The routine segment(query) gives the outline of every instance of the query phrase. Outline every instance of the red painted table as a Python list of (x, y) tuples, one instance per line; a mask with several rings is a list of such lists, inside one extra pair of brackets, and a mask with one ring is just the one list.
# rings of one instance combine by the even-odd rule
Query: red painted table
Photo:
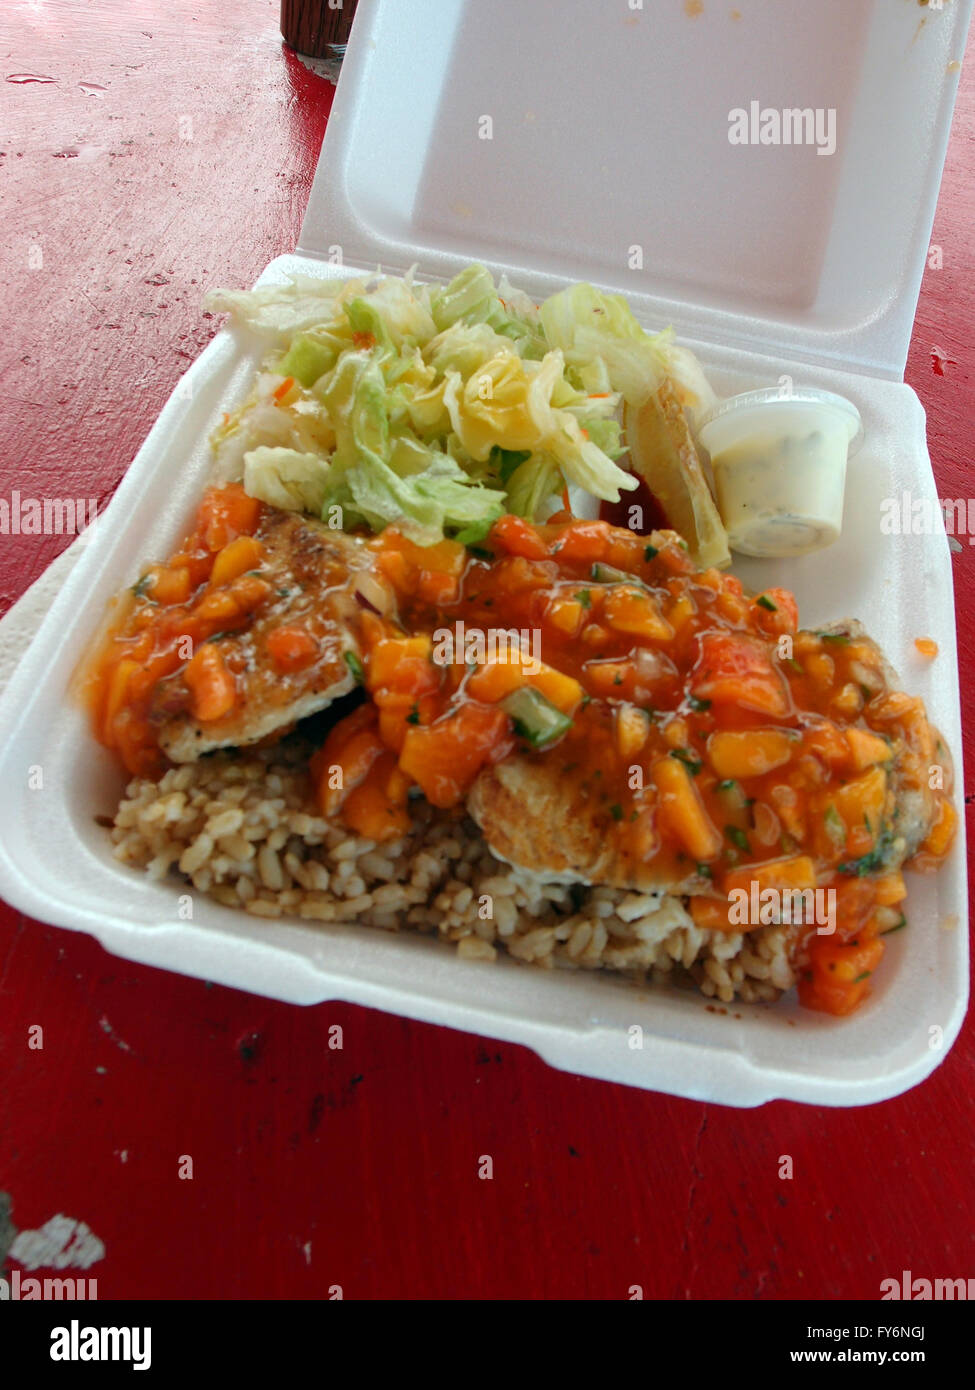
[[(36, 1229), (58, 1212), (86, 1222), (107, 1247), (96, 1274), (100, 1297), (324, 1297), (338, 1284), (347, 1298), (625, 1298), (634, 1283), (650, 1298), (876, 1298), (885, 1275), (975, 1276), (975, 1197), (970, 1179), (975, 1092), (973, 1023), (930, 1081), (901, 1098), (857, 1111), (827, 1111), (780, 1103), (743, 1113), (558, 1074), (527, 1051), (337, 1003), (301, 1010), (114, 960), (89, 938), (51, 929), (0, 908), (0, 1181), (19, 1229)], [(294, 247), (333, 93), (279, 43), (276, 0), (138, 0), (28, 0), (0, 20), (6, 221), (0, 278), (8, 318), (0, 353), (0, 496), (49, 492), (107, 500), (179, 376), (215, 329), (199, 312), (206, 287), (249, 284), (272, 257)], [(934, 235), (944, 263), (925, 277), (907, 376), (927, 408), (932, 456), (941, 496), (968, 496), (974, 360), (970, 327), (975, 311), (975, 76), (964, 76)], [(0, 604), (6, 609), (67, 543), (67, 537), (0, 537)], [(975, 635), (974, 551), (954, 555), (970, 769)], [(478, 1180), (478, 1157), (493, 1155), (494, 1181)], [(779, 1180), (779, 1155), (793, 1156), (794, 1180)], [(32, 1024), (44, 1026), (44, 1050), (27, 1047)], [(328, 1049), (331, 1025), (343, 1026), (344, 1049)], [(180, 1156), (193, 1157), (193, 1180), (179, 1178)]]

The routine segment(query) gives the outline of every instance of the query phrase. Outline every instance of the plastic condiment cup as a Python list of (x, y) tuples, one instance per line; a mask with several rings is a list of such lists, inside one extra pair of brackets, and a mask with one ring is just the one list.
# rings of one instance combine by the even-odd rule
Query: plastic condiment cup
[(859, 410), (845, 398), (823, 390), (803, 389), (786, 394), (778, 387), (748, 392), (726, 399), (709, 410), (698, 425), (699, 439), (711, 457), (718, 508), (734, 551), (756, 557), (796, 557), (824, 548), (838, 539), (841, 531), (847, 461), (863, 439)]

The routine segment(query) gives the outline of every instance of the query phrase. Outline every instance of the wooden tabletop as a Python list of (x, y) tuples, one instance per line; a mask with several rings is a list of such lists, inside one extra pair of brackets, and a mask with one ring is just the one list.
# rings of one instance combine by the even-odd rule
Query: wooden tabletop
[[(36, 1231), (57, 1214), (84, 1223), (106, 1252), (90, 1269), (101, 1298), (329, 1298), (339, 1287), (346, 1298), (625, 1298), (636, 1284), (647, 1298), (878, 1298), (882, 1277), (975, 1275), (975, 1195), (970, 1177), (975, 1113), (975, 1030), (970, 1022), (934, 1077), (901, 1098), (867, 1108), (833, 1111), (780, 1102), (744, 1113), (561, 1074), (527, 1050), (334, 1002), (303, 1010), (113, 959), (89, 937), (46, 927), (0, 904), (0, 1181), (15, 1228)], [(199, 304), (209, 286), (248, 286), (272, 257), (294, 248), (334, 90), (280, 44), (275, 0), (23, 1), (0, 18), (3, 73), (0, 169), (6, 212), (0, 276), (6, 323), (0, 346), (0, 494), (82, 496), (107, 502), (178, 378), (215, 330)], [(906, 375), (928, 411), (930, 450), (941, 497), (971, 494), (975, 293), (975, 76), (963, 75), (934, 234), (944, 265), (926, 272)], [(66, 536), (0, 537), (0, 611), (7, 609), (69, 541)], [(975, 649), (975, 550), (953, 555), (969, 769)], [(478, 1179), (480, 1156), (493, 1157), (493, 1180)], [(333, 1024), (343, 1027), (342, 1050), (328, 1047)], [(779, 1178), (783, 1155), (793, 1158), (793, 1179)], [(0, 1254), (9, 1242), (0, 1198)], [(28, 1045), (40, 1023), (44, 1048)]]

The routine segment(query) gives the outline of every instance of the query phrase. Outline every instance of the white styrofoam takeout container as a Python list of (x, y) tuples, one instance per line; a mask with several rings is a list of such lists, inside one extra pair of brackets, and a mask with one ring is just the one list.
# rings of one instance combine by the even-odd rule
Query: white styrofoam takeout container
[[(648, 327), (671, 323), (701, 357), (719, 394), (771, 385), (783, 378), (847, 395), (862, 413), (866, 441), (849, 468), (843, 538), (826, 553), (791, 561), (737, 561), (745, 584), (794, 588), (806, 626), (849, 615), (862, 618), (912, 691), (921, 695), (957, 758), (961, 747), (951, 576), (945, 535), (883, 535), (880, 504), (893, 497), (936, 499), (920, 403), (901, 378), (934, 209), (971, 0), (923, 13), (905, 0), (745, 0), (692, 15), (676, 0), (565, 0), (557, 8), (537, 0), (426, 0), (421, 12), (392, 0), (361, 0), (298, 248), (269, 265), (259, 284), (297, 271), (334, 277), (377, 266), (442, 279), (476, 257), (538, 297), (580, 278), (623, 292)], [(557, 1068), (700, 1099), (752, 1107), (776, 1096), (836, 1106), (880, 1101), (917, 1083), (936, 1067), (959, 1031), (967, 1000), (967, 907), (964, 832), (941, 874), (910, 879), (909, 930), (893, 936), (871, 1000), (852, 1018), (834, 1021), (784, 1000), (773, 1008), (737, 1005), (722, 1014), (697, 996), (640, 989), (608, 975), (465, 962), (437, 942), (409, 934), (259, 921), (194, 895), (192, 921), (181, 920), (177, 882), (155, 883), (115, 862), (94, 814), (113, 811), (124, 780), (67, 696), (68, 682), (113, 593), (181, 535), (205, 483), (208, 431), (245, 393), (260, 350), (248, 334), (224, 329), (190, 369), (171, 397), (0, 698), (0, 894), (38, 919), (94, 934), (112, 953), (299, 1004), (339, 998), (529, 1045)], [(836, 149), (729, 144), (729, 111), (759, 106), (836, 109)], [(939, 642), (937, 661), (922, 663), (912, 642), (923, 634)]]

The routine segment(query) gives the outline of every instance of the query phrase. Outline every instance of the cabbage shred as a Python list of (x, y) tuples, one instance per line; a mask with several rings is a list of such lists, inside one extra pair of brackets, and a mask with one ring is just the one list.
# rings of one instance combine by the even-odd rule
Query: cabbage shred
[(412, 274), (340, 281), (307, 276), (248, 292), (216, 291), (206, 302), (258, 334), (268, 347), (263, 369), (249, 398), (212, 436), (219, 477), (243, 481), (247, 493), (277, 507), (378, 531), (394, 523), (415, 541), (430, 545), (449, 535), (475, 545), (506, 510), (536, 521), (552, 513), (568, 484), (611, 502), (638, 482), (615, 462), (624, 451), (618, 419), (621, 400), (638, 405), (669, 375), (684, 385), (687, 404), (698, 404), (709, 389), (694, 358), (673, 345), (671, 330), (651, 336), (639, 326), (624, 300), (584, 284), (568, 287), (539, 306), (476, 263), (442, 287), (415, 283)]

